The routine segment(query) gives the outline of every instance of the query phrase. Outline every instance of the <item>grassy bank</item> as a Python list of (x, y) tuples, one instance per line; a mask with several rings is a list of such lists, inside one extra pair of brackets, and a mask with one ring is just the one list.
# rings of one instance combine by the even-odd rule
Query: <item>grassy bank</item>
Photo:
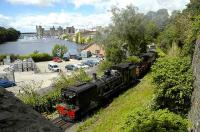
[(104, 109), (99, 111), (99, 113), (98, 113), (91, 118), (85, 121), (78, 129), (78, 131), (94, 131), (101, 132), (103, 129), (105, 132), (114, 131), (120, 131), (120, 127), (121, 128), (124, 121), (127, 116), (127, 114), (131, 112), (132, 111), (142, 108), (147, 108), (153, 96), (153, 93), (154, 87), (152, 84), (152, 75), (150, 74), (146, 75), (143, 80), (136, 86), (128, 90), (113, 101), (108, 107)]

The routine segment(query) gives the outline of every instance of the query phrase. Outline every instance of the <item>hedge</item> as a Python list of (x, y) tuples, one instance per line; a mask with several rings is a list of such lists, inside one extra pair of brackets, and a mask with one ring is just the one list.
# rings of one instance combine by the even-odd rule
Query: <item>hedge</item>
[(159, 58), (152, 68), (153, 74), (153, 82), (155, 83), (156, 87), (154, 94), (155, 95), (154, 99), (153, 108), (158, 109), (164, 109), (166, 108), (175, 113), (184, 115), (187, 114), (191, 104), (191, 98), (193, 89), (192, 85), (193, 83), (191, 66), (191, 62), (190, 58), (186, 57), (165, 57), (163, 58)]
[(151, 110), (138, 109), (128, 114), (126, 120), (125, 118), (125, 122), (122, 123), (121, 131), (134, 132), (187, 132), (187, 129), (189, 125), (189, 121), (176, 114), (173, 113), (167, 110), (149, 111)]
[(8, 54), (0, 54), (0, 61), (4, 61), (2, 60), (5, 59), (7, 55), (9, 55), (12, 62), (18, 59), (22, 59), (20, 60), (26, 59), (31, 57), (35, 62), (48, 61), (52, 60), (52, 56), (47, 53), (33, 53), (26, 55), (22, 55)]

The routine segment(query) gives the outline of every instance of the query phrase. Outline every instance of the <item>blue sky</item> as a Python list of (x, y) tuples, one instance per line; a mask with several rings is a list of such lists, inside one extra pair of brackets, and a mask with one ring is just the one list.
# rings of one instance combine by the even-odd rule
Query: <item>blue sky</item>
[(184, 9), (189, 2), (189, 0), (0, 0), (0, 26), (9, 27), (13, 27), (23, 32), (35, 32), (35, 25), (41, 25), (47, 28), (53, 26), (61, 26), (65, 27), (70, 26), (75, 26), (75, 28), (91, 28), (97, 26), (104, 26), (108, 25), (111, 21), (110, 16), (111, 18), (111, 14), (109, 11), (113, 5), (114, 5), (120, 8), (123, 8), (130, 4), (138, 7), (140, 11), (145, 13), (151, 10), (155, 11), (162, 8), (166, 8), (170, 12), (174, 10), (180, 10)]

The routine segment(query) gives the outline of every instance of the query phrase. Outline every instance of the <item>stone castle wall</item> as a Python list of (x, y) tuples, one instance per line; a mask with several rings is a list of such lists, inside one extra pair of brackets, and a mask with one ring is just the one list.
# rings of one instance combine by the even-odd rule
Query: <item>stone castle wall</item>
[(194, 81), (193, 85), (194, 89), (192, 97), (192, 104), (191, 109), (189, 113), (189, 118), (193, 125), (193, 129), (192, 132), (200, 132), (200, 41), (199, 39), (196, 43), (195, 47), (195, 51), (194, 52), (192, 65), (193, 69), (193, 73)]
[(36, 26), (36, 33), (37, 37), (46, 37), (57, 36), (61, 36), (63, 34), (74, 34), (75, 33), (75, 29), (72, 25), (72, 27), (66, 27), (66, 29), (63, 29), (60, 25), (56, 30), (53, 25), (52, 29), (51, 27), (50, 30), (46, 30), (41, 26)]

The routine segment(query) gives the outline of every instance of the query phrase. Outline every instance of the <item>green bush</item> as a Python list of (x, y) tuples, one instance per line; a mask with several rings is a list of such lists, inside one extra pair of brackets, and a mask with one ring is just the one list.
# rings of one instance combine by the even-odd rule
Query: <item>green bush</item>
[(5, 59), (7, 55), (11, 57), (10, 58), (12, 62), (18, 59), (25, 60), (23, 59), (27, 59), (31, 57), (35, 62), (48, 61), (52, 60), (52, 56), (47, 53), (38, 53), (34, 52), (36, 53), (32, 53), (28, 55), (24, 55), (10, 54), (0, 54), (0, 61), (4, 61), (2, 60)]
[(191, 62), (189, 58), (185, 57), (167, 57), (163, 58), (159, 58), (155, 64), (152, 68), (153, 74), (153, 82), (155, 83), (156, 87), (154, 94), (155, 95), (154, 99), (153, 108), (158, 109), (164, 109), (166, 108), (176, 113), (183, 114), (187, 114), (188, 111), (190, 107), (191, 101), (191, 97), (193, 89), (192, 84), (192, 79)]
[(67, 53), (68, 49), (67, 46), (58, 44), (54, 45), (54, 46), (52, 50), (52, 54), (54, 57), (58, 57), (63, 58), (64, 54)]
[(100, 73), (111, 67), (113, 64), (111, 61), (103, 60), (105, 61), (102, 61), (98, 67), (98, 72)]
[(54, 106), (60, 102), (61, 89), (66, 88), (71, 85), (73, 85), (77, 83), (81, 83), (90, 81), (91, 79), (86, 73), (84, 70), (80, 70), (75, 73), (74, 73), (70, 76), (66, 76), (63, 74), (62, 74), (55, 80), (54, 84), (53, 88), (54, 87), (53, 91), (51, 91), (44, 95), (41, 95), (36, 92), (36, 89), (40, 87), (42, 83), (38, 83), (34, 82), (25, 84), (22, 86), (22, 90), (23, 92), (17, 95), (23, 102), (29, 105), (30, 105), (36, 110), (41, 113), (44, 112), (50, 113), (56, 110)]
[(139, 109), (139, 110), (134, 111), (131, 113), (129, 113), (123, 124), (122, 128), (122, 131), (137, 132), (187, 132), (188, 125), (188, 121), (180, 116), (173, 113), (167, 110), (150, 111), (148, 110)]
[(4, 61), (2, 60), (6, 58), (6, 54), (0, 54), (0, 61)]
[(52, 60), (52, 56), (46, 53), (33, 53), (27, 56), (31, 57), (35, 62), (48, 61)]
[(135, 56), (129, 56), (125, 62), (138, 63), (142, 60), (138, 57), (136, 56)]

